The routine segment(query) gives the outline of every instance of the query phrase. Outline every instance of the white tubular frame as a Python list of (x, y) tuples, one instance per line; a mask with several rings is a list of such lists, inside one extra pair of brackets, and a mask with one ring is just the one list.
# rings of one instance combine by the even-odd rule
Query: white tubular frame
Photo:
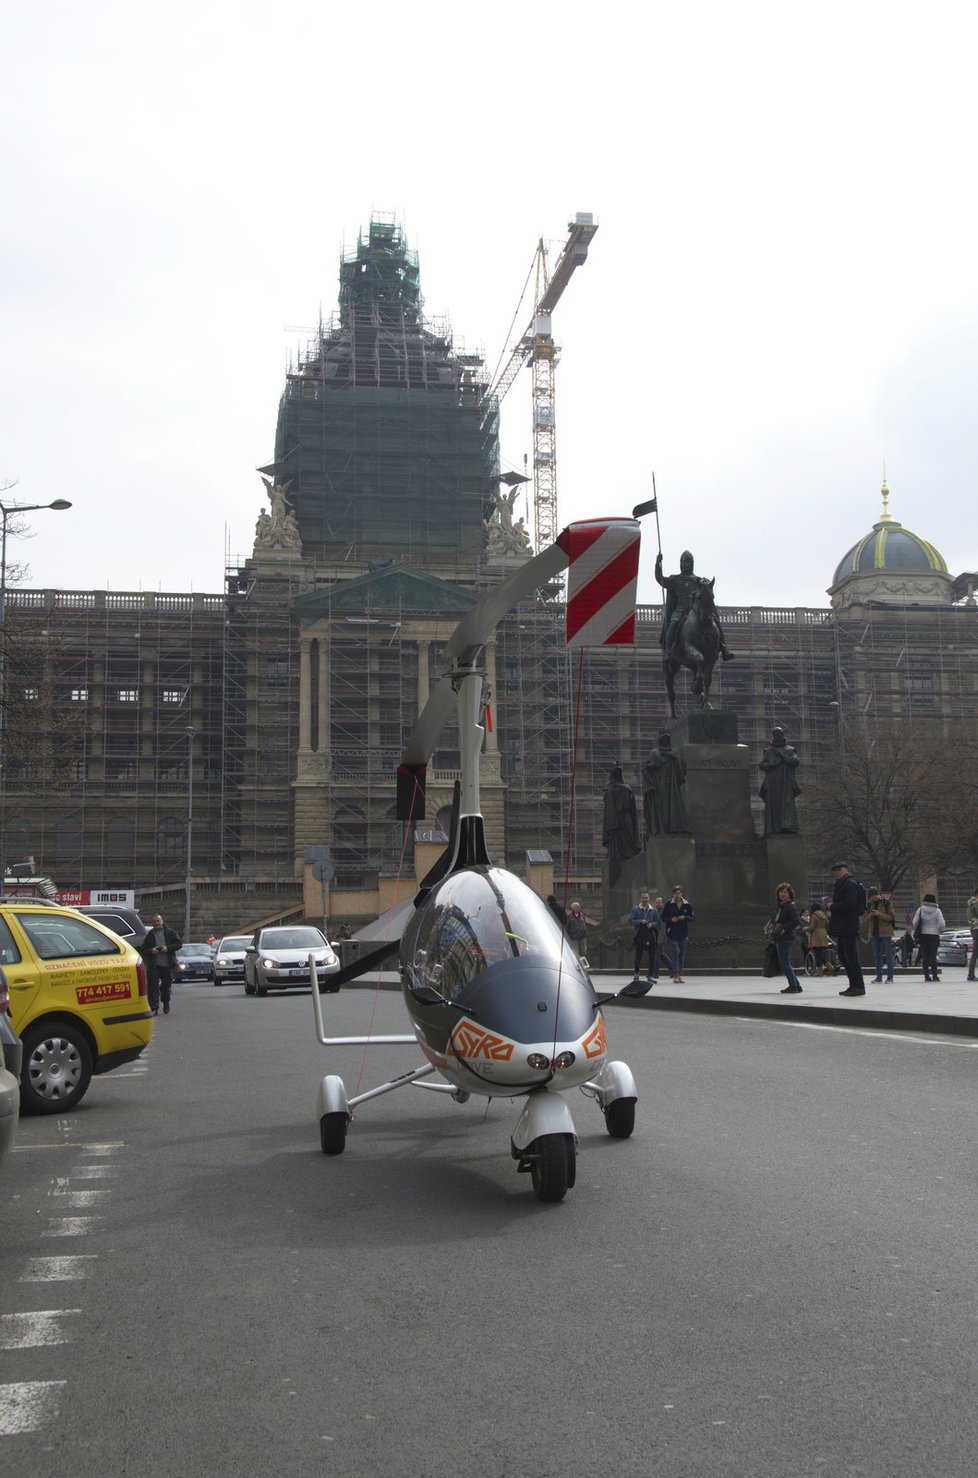
[(417, 1037), (412, 1034), (328, 1037), (325, 1033), (322, 1005), (315, 968), (314, 955), (310, 952), (309, 961), (311, 974), (313, 1010), (318, 1040), (322, 1046), (385, 1045), (408, 1045), (417, 1046)]

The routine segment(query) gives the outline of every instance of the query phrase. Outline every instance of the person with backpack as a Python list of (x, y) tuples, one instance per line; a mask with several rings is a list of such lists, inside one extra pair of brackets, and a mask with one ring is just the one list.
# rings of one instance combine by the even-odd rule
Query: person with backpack
[(851, 875), (847, 862), (841, 861), (832, 866), (834, 884), (828, 928), (828, 934), (836, 940), (840, 962), (848, 977), (848, 986), (839, 994), (848, 997), (863, 996), (867, 992), (859, 958), (859, 937), (860, 919), (866, 911), (868, 900), (865, 888)]

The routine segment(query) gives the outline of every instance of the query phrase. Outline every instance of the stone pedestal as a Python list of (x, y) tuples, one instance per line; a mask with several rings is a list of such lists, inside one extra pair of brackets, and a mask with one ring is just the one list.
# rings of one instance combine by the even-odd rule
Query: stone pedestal
[(773, 900), (778, 884), (787, 882), (794, 888), (799, 912), (809, 901), (805, 895), (807, 884), (807, 862), (806, 847), (802, 838), (796, 834), (779, 834), (764, 838), (768, 875), (768, 896)]
[(689, 955), (689, 967), (738, 968), (755, 964), (759, 972), (763, 954), (763, 928), (773, 909), (775, 889), (782, 880), (793, 884), (802, 908), (807, 870), (805, 841), (797, 835), (757, 836), (751, 809), (751, 788), (754, 765), (747, 747), (738, 743), (736, 714), (716, 711), (694, 712), (671, 725), (673, 747), (680, 752), (688, 768), (683, 797), (691, 835), (653, 836), (647, 840), (644, 854), (625, 863), (614, 886), (608, 885), (605, 868), (604, 921), (610, 930), (622, 922), (644, 887), (668, 900), (670, 889), (679, 882), (695, 911)]

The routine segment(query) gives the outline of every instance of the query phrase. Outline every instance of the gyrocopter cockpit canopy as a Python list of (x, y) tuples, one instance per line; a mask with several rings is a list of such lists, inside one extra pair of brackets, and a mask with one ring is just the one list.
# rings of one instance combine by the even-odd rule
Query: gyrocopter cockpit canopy
[(472, 867), (451, 876), (438, 885), (436, 897), (415, 915), (404, 934), (402, 954), (420, 984), (434, 989), (449, 1000), (458, 1000), (472, 981), (503, 961), (525, 960), (580, 975), (580, 965), (550, 908), (525, 883), (503, 870), (492, 867)]

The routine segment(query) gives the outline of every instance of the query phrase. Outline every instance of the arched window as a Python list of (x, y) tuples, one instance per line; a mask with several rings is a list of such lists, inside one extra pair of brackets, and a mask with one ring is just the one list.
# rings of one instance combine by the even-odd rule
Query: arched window
[(58, 821), (55, 827), (55, 857), (59, 866), (80, 864), (82, 846), (82, 828), (77, 818), (69, 817)]
[(157, 856), (162, 860), (172, 861), (183, 856), (185, 836), (184, 822), (179, 818), (170, 816), (161, 818), (157, 830)]
[(4, 853), (2, 861), (4, 866), (8, 866), (26, 861), (30, 855), (29, 832), (28, 821), (23, 818), (11, 818), (6, 824), (3, 843)]
[(107, 822), (105, 829), (105, 858), (107, 863), (132, 865), (134, 850), (134, 826), (132, 821), (125, 817), (116, 817)]

